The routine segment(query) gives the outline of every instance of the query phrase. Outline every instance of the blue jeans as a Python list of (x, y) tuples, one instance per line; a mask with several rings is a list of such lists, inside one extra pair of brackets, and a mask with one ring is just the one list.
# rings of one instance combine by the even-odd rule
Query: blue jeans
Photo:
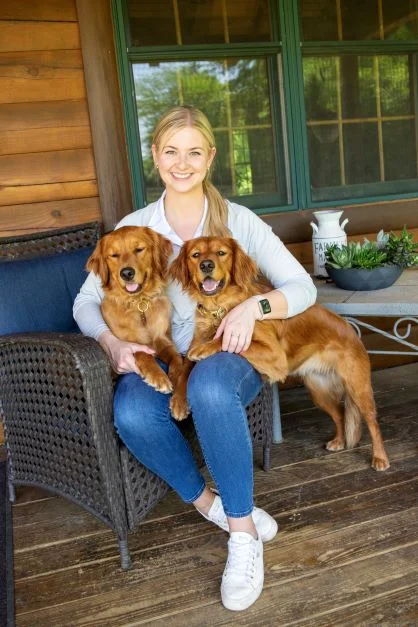
[[(188, 399), (192, 412), (196, 431), (208, 469), (212, 476), (220, 493), (225, 512), (229, 517), (241, 517), (251, 514), (253, 507), (253, 470), (252, 445), (245, 408), (254, 400), (262, 386), (261, 377), (244, 357), (232, 353), (222, 352), (197, 363), (193, 369), (188, 382)], [(196, 464), (187, 441), (171, 416), (169, 406), (170, 396), (158, 392), (143, 381), (136, 373), (120, 376), (115, 390), (114, 403), (115, 424), (120, 437), (127, 447), (138, 460), (166, 481), (180, 496), (185, 502), (193, 502), (203, 493), (205, 481)]]

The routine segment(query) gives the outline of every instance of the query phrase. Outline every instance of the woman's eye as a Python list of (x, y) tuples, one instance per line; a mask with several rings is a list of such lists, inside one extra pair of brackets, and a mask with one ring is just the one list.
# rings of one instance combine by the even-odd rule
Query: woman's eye
[(226, 255), (226, 252), (225, 252), (221, 250), (222, 251), (218, 251), (218, 256), (222, 256)]
[(191, 156), (201, 156), (201, 153), (197, 151), (193, 151), (191, 154), (193, 155)]
[(192, 254), (193, 259), (194, 258), (198, 258), (200, 255), (200, 253), (198, 252), (196, 252)]
[(137, 248), (136, 248), (134, 252), (136, 253), (140, 253), (145, 249), (142, 247), (143, 248), (139, 247)]

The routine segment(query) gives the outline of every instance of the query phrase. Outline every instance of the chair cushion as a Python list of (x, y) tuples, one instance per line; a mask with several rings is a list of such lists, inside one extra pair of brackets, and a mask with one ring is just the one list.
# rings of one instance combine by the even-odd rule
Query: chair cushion
[(29, 259), (6, 261), (0, 263), (0, 335), (21, 332), (72, 332), (79, 331), (72, 314), (72, 307), (74, 299), (87, 275), (85, 268), (86, 262), (94, 248), (90, 247), (57, 254)]

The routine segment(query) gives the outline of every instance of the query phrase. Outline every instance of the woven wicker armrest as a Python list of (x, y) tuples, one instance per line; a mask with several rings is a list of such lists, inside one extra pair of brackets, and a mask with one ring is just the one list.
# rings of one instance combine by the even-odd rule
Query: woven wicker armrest
[(0, 336), (0, 409), (4, 416), (10, 464), (10, 474), (13, 484), (34, 484), (70, 498), (85, 507), (115, 530), (120, 538), (126, 538), (127, 532), (126, 508), (123, 493), (118, 440), (114, 429), (112, 404), (113, 390), (110, 365), (107, 357), (96, 341), (77, 334), (39, 333), (28, 333)]

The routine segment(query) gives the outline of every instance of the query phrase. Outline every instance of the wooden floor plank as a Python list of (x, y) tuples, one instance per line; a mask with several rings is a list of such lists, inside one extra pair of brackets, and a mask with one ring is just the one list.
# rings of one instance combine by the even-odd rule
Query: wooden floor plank
[(289, 623), (293, 625), (299, 625), (303, 627), (368, 627), (384, 625), (388, 627), (412, 627), (418, 623), (418, 583), (413, 583), (392, 592), (380, 594), (361, 602), (355, 602), (342, 608), (300, 621)]
[[(24, 552), (23, 574), (17, 571), (15, 577), (30, 576), (42, 572), (43, 565), (48, 565), (48, 570), (76, 567), (83, 563), (115, 557), (116, 543), (112, 532), (103, 526), (94, 532), (90, 523), (83, 531), (83, 535), (69, 536), (67, 527), (60, 527), (59, 531), (64, 532), (64, 537), (53, 541), (53, 530), (47, 535), (47, 541), (43, 535), (37, 544), (33, 544), (33, 536), (29, 538), (26, 525), (18, 530), (19, 520), (27, 520), (24, 512), (21, 508), (19, 519), (15, 521), (16, 529), (15, 553)], [(354, 451), (347, 451), (346, 455), (331, 455), (320, 463), (316, 460), (308, 460), (290, 468), (282, 468), (282, 476), (271, 482), (270, 491), (281, 490), (329, 478), (339, 474), (343, 475), (364, 469), (373, 475), (374, 471), (368, 469), (367, 462), (357, 458)], [(169, 516), (178, 518), (184, 515), (200, 524), (201, 533), (205, 533), (207, 525), (190, 507), (177, 498), (171, 500), (171, 507), (167, 507), (164, 512), (164, 521), (168, 522)], [(415, 444), (394, 443), (388, 449), (393, 464), (411, 459), (414, 454)], [(159, 514), (151, 514), (140, 527), (137, 533), (130, 536), (129, 544), (133, 554), (147, 549), (142, 538), (142, 531), (145, 526), (152, 527)], [(264, 489), (262, 473), (257, 473), (255, 482), (258, 502), (261, 494), (268, 492)], [(42, 512), (46, 520), (56, 521), (57, 509), (52, 507), (53, 503), (48, 502), (48, 508)], [(39, 527), (44, 528), (45, 520), (41, 521), (33, 526), (36, 533)], [(62, 505), (58, 499), (55, 504), (61, 511)], [(187, 532), (187, 527), (183, 527), (182, 539)], [(64, 516), (71, 511), (66, 506)], [(311, 500), (305, 500), (304, 505), (308, 506)], [(272, 472), (265, 476), (270, 479)], [(36, 514), (32, 509), (32, 515), (36, 518)], [(344, 465), (340, 463), (344, 456)], [(183, 525), (188, 521), (183, 518)], [(282, 509), (281, 516), (286, 513)], [(77, 534), (81, 531), (77, 526)]]
[[(266, 614), (286, 621), (300, 618), (298, 607), (310, 599), (311, 582), (317, 577), (332, 582), (333, 577), (343, 579), (347, 589), (344, 571), (353, 572), (350, 590), (336, 591), (333, 587), (328, 591), (321, 585), (322, 599), (315, 612), (323, 611), (328, 598), (332, 599), (332, 606), (338, 606), (351, 601), (342, 595), (350, 593), (356, 602), (360, 599), (354, 592), (361, 592), (365, 586), (357, 581), (357, 572), (367, 571), (371, 580), (368, 585), (376, 593), (377, 586), (386, 585), (389, 591), (393, 589), (392, 582), (398, 589), (400, 580), (404, 586), (412, 582), (416, 561), (413, 557), (418, 523), (415, 510), (413, 513), (390, 516), (368, 525), (360, 525), (319, 537), (298, 548), (280, 547), (276, 542), (266, 546), (266, 573), (264, 598), (245, 614), (244, 620), (257, 618), (257, 624)], [(157, 591), (154, 582), (146, 577), (142, 583), (131, 581), (129, 587), (112, 589), (107, 595), (96, 595), (85, 600), (77, 599), (72, 604), (62, 603), (42, 614), (49, 624), (64, 624), (70, 615), (73, 625), (104, 625), (111, 618), (114, 625), (135, 624), (149, 620), (153, 614), (163, 615), (168, 624), (191, 625), (201, 625), (201, 608), (195, 609), (196, 597), (210, 605), (211, 624), (228, 624), (229, 613), (219, 603), (218, 590), (225, 555), (221, 556), (222, 551), (215, 544), (209, 548), (212, 559), (205, 564), (195, 565), (186, 575), (170, 572), (165, 573), (163, 588)], [(20, 624), (25, 625), (34, 624), (37, 612), (20, 615)], [(275, 595), (284, 600), (286, 612), (278, 604), (273, 615), (271, 604), (275, 605)], [(380, 572), (381, 582), (377, 576), (385, 562), (389, 568), (394, 563), (398, 568)], [(170, 614), (173, 620), (177, 613), (182, 622), (168, 622)], [(217, 556), (217, 564), (213, 563), (213, 555)], [(395, 534), (391, 542), (390, 535)]]
[[(297, 387), (281, 393), (285, 442), (273, 448), (273, 469), (268, 473), (255, 469), (255, 502), (273, 514), (280, 524), (280, 534), (265, 547), (266, 580), (263, 594), (254, 606), (242, 613), (227, 612), (219, 601), (219, 585), (226, 555), (227, 535), (206, 522), (172, 493), (159, 504), (130, 538), (134, 567), (128, 572), (121, 571), (114, 533), (76, 504), (33, 488), (18, 488), (18, 503), (14, 508), (16, 626), (65, 627), (74, 625), (121, 626), (157, 623), (176, 626), (235, 625), (279, 626), (290, 625), (362, 627), (418, 625), (415, 597), (417, 590), (417, 526), (418, 464), (417, 447), (418, 363), (372, 374), (382, 430), (393, 466), (386, 473), (377, 473), (370, 468), (370, 440), (366, 432), (358, 448), (333, 454), (324, 450), (324, 442), (332, 436), (333, 426), (328, 417), (313, 407), (306, 390)], [(260, 447), (255, 447), (255, 461), (260, 462)]]
[[(141, 584), (141, 592), (150, 604), (156, 595), (155, 578), (164, 577), (164, 590), (178, 590), (179, 580), (191, 578), (197, 584), (200, 570), (218, 572), (225, 559), (226, 534), (219, 530), (213, 531), (206, 525), (200, 535), (197, 530), (201, 523), (196, 517), (196, 526), (188, 529), (183, 523), (179, 526), (184, 529), (184, 536), (175, 543), (168, 544), (169, 535), (162, 526), (157, 530), (144, 526), (143, 535), (145, 543), (149, 534), (155, 539), (156, 532), (165, 533), (165, 540), (144, 552), (134, 562), (133, 567), (127, 574), (120, 570), (118, 557), (114, 554), (113, 559), (83, 564), (77, 569), (67, 569), (45, 572), (37, 577), (17, 579), (15, 595), (17, 607), (30, 611), (40, 608), (48, 602), (56, 604), (73, 600), (77, 602), (81, 597), (107, 593), (116, 588), (128, 587), (133, 584)], [(313, 506), (276, 517), (282, 529), (276, 541), (282, 546), (304, 542), (311, 538), (352, 525), (405, 509), (405, 501), (414, 502), (418, 495), (417, 480), (364, 493)], [(195, 588), (188, 591), (194, 596)], [(21, 558), (24, 562), (24, 553)]]

